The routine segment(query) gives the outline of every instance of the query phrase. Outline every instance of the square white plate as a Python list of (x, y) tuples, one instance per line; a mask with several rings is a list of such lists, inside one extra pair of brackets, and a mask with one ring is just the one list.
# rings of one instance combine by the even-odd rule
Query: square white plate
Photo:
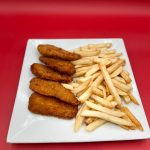
[[(141, 139), (145, 139), (150, 137), (150, 132), (148, 124), (142, 104), (132, 71), (123, 40), (118, 38), (116, 39), (32, 39), (28, 40), (21, 73), (18, 89), (15, 102), (11, 120), (7, 138), (7, 142), (12, 143), (45, 143), (66, 142), (81, 142), (104, 141), (128, 140)], [(48, 117), (44, 116), (36, 115), (28, 111), (28, 99), (32, 92), (29, 88), (29, 83), (33, 76), (30, 70), (30, 66), (32, 63), (39, 62), (38, 58), (40, 54), (38, 53), (37, 48), (37, 44), (50, 44), (67, 49), (73, 49), (88, 44), (102, 43), (103, 42), (112, 42), (113, 46), (118, 52), (122, 52), (126, 60), (126, 68), (130, 73), (132, 79), (133, 91), (134, 96), (136, 97), (140, 104), (140, 107), (132, 103), (128, 105), (128, 106), (139, 120), (142, 124), (144, 130), (143, 132), (138, 130), (132, 131), (127, 131), (113, 124), (109, 123), (97, 129), (93, 132), (86, 132), (83, 126), (78, 133), (73, 132), (74, 119), (70, 120), (66, 120), (60, 119), (53, 117)]]

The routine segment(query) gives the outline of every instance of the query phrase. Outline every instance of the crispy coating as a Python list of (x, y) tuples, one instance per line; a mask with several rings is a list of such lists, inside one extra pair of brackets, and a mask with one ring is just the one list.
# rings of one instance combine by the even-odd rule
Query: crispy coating
[(45, 96), (35, 93), (34, 93), (30, 96), (29, 100), (28, 109), (32, 112), (37, 114), (54, 116), (61, 118), (70, 119), (75, 117), (77, 113), (78, 109), (78, 107), (76, 106), (71, 105), (61, 101), (58, 99), (50, 97)]
[(74, 105), (78, 105), (79, 103), (79, 102), (73, 93), (69, 90), (63, 87), (60, 83), (51, 81), (45, 80), (38, 78), (33, 78), (30, 82), (30, 89), (40, 94), (47, 96), (49, 96), (57, 98), (67, 103)]
[(80, 55), (75, 53), (69, 52), (61, 48), (57, 47), (53, 45), (43, 44), (39, 44), (37, 48), (39, 52), (43, 55), (48, 57), (61, 59), (71, 61), (77, 60), (81, 58), (81, 57)]
[(49, 67), (52, 69), (53, 69), (61, 73), (65, 73), (66, 74), (71, 75), (75, 73), (75, 69), (73, 64), (71, 62), (62, 60), (60, 59), (55, 59), (43, 56), (41, 56), (40, 55), (39, 60), (44, 63)]
[(47, 79), (49, 80), (61, 82), (68, 83), (72, 81), (72, 77), (67, 75), (61, 74), (60, 73), (55, 71), (44, 65), (36, 63), (35, 63), (31, 65), (31, 70), (33, 74), (40, 78)]

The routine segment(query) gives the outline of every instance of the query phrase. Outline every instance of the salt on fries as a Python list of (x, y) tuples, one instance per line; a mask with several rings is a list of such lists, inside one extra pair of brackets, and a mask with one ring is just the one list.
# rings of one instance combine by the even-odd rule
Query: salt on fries
[(61, 84), (66, 88), (72, 91), (76, 96), (81, 103), (81, 106), (76, 117), (74, 129), (75, 133), (81, 128), (82, 124), (86, 125), (85, 129), (88, 131), (92, 131), (105, 124), (111, 122), (126, 130), (133, 130), (138, 129), (142, 131), (143, 129), (142, 125), (129, 109), (122, 104), (127, 104), (132, 102), (137, 105), (140, 105), (134, 96), (133, 96), (132, 92), (132, 88), (130, 74), (124, 69), (125, 63), (125, 59), (120, 57), (122, 54), (113, 49), (111, 43), (102, 43), (98, 44), (90, 44), (82, 46), (73, 50), (72, 51), (81, 55), (83, 57), (80, 59), (72, 62), (75, 66), (76, 72), (73, 77), (74, 77), (73, 82), (68, 84)]

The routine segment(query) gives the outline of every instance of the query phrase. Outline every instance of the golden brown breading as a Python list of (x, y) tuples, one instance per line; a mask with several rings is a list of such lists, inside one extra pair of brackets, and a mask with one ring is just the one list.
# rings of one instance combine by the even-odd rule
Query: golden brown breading
[(61, 74), (58, 72), (54, 71), (48, 67), (44, 65), (36, 63), (35, 63), (31, 65), (31, 70), (33, 74), (40, 78), (47, 79), (49, 80), (61, 82), (68, 83), (72, 81), (72, 77), (67, 75)]
[(74, 74), (75, 73), (75, 69), (73, 64), (71, 62), (62, 60), (60, 59), (55, 59), (43, 56), (41, 56), (40, 55), (39, 60), (44, 63), (49, 67), (59, 72), (64, 73), (70, 75)]
[(46, 115), (54, 116), (62, 118), (70, 119), (76, 116), (76, 114), (78, 110), (78, 106), (74, 106), (61, 101), (58, 99), (50, 97), (45, 96), (35, 93), (34, 93), (30, 96), (29, 100), (28, 109), (32, 112), (37, 114)]
[(60, 83), (51, 81), (45, 80), (38, 78), (33, 78), (30, 82), (30, 89), (31, 89), (36, 92), (43, 95), (48, 96), (54, 97), (59, 99), (67, 103), (69, 103), (73, 105), (78, 105), (79, 103), (79, 102), (73, 93), (69, 90), (63, 87)]
[(69, 52), (61, 48), (57, 47), (53, 45), (43, 44), (38, 45), (38, 48), (37, 48), (39, 52), (43, 55), (48, 57), (61, 59), (71, 61), (77, 60), (81, 58), (81, 57), (80, 55), (75, 53)]

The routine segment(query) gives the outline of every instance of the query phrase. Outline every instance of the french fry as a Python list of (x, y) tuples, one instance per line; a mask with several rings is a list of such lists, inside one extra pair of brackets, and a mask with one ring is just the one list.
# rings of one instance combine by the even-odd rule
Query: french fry
[(83, 104), (79, 110), (76, 116), (74, 128), (74, 131), (77, 132), (80, 128), (83, 122), (84, 118), (85, 117), (81, 116), (81, 114), (84, 110), (88, 110), (89, 108), (85, 105), (87, 104)]
[(132, 102), (138, 105), (139, 105), (138, 101), (137, 100), (132, 94), (131, 92), (128, 92), (128, 96), (129, 96)]
[(73, 90), (73, 86), (70, 86), (72, 85), (62, 83), (62, 84), (66, 89)]
[(106, 88), (102, 85), (101, 85), (98, 87), (101, 91), (102, 89), (103, 95), (104, 100), (106, 97)]
[(93, 131), (97, 128), (101, 126), (107, 122), (107, 121), (100, 119), (96, 119), (96, 120), (86, 126), (86, 130), (89, 131)]
[(112, 45), (112, 43), (102, 43), (98, 44), (90, 44), (89, 43), (88, 48), (96, 48), (94, 47), (99, 48), (110, 48)]
[(115, 101), (111, 101), (111, 105), (114, 107), (118, 106), (117, 105), (117, 102)]
[(110, 50), (106, 50), (105, 53), (106, 54), (112, 54), (116, 53), (116, 50), (114, 49)]
[(75, 65), (75, 67), (74, 65), (75, 69), (85, 67), (88, 65)]
[(92, 61), (88, 59), (83, 58), (75, 61), (73, 61), (71, 62), (75, 65), (89, 65), (93, 64), (93, 61)]
[(79, 72), (84, 70), (88, 71), (91, 67), (92, 69), (92, 66), (87, 66), (79, 68), (78, 69), (77, 67), (76, 72)]
[(118, 76), (114, 77), (114, 79), (122, 83), (126, 84), (126, 82), (122, 77)]
[(88, 80), (85, 82), (81, 84), (76, 88), (74, 89), (74, 93), (76, 93), (76, 94), (84, 90), (85, 88), (86, 90), (86, 88), (89, 84), (91, 80), (90, 78), (89, 80)]
[(77, 72), (72, 76), (75, 77), (79, 77), (83, 75), (87, 72), (87, 70), (84, 70)]
[(127, 92), (131, 90), (130, 87), (125, 84), (122, 83), (114, 79), (112, 79), (112, 81), (115, 87), (125, 92)]
[(84, 120), (84, 121), (87, 125), (93, 122), (96, 118), (92, 117), (89, 117)]
[(108, 73), (110, 74), (116, 70), (118, 68), (125, 63), (125, 60), (123, 59), (118, 60), (116, 63), (115, 63), (109, 67), (107, 69)]
[(93, 87), (92, 92), (96, 95), (102, 97), (103, 97), (103, 92), (97, 88), (95, 87)]
[(123, 68), (121, 65), (120, 67), (113, 72), (110, 76), (112, 78), (116, 77), (117, 76), (122, 72)]
[(113, 107), (111, 103), (108, 101), (96, 95), (92, 94), (91, 97), (92, 98), (97, 102), (103, 106), (105, 107), (112, 108)]
[(111, 64), (114, 64), (120, 59), (115, 57), (113, 58), (109, 58), (109, 59), (111, 62)]
[(106, 58), (110, 58), (117, 57), (122, 55), (122, 53), (116, 53), (114, 54), (107, 54), (109, 55), (105, 54), (100, 54), (99, 57)]
[(105, 99), (110, 102), (114, 100), (114, 97), (111, 95), (110, 95)]
[(100, 85), (104, 78), (103, 77), (101, 73), (97, 78), (97, 80), (96, 78), (92, 85), (94, 87), (98, 87)]
[(121, 75), (124, 80), (128, 83), (132, 82), (131, 81), (131, 77), (130, 79), (129, 75), (127, 75), (123, 70), (120, 75)]
[(100, 51), (98, 50), (94, 51), (87, 51), (89, 52), (83, 51), (77, 51), (76, 53), (81, 55), (83, 57), (95, 56), (99, 55)]
[(76, 88), (80, 85), (77, 83), (72, 83), (74, 82), (68, 84), (70, 85), (74, 88)]
[(86, 72), (85, 77), (90, 76), (95, 73), (99, 70), (99, 68), (98, 63), (97, 65), (93, 67)]
[(110, 115), (108, 115), (108, 114), (96, 111), (88, 110), (84, 110), (81, 114), (81, 116), (88, 117), (96, 117), (110, 122), (120, 125), (130, 126), (134, 126), (134, 124), (124, 119)]
[(121, 117), (125, 115), (125, 113), (124, 113), (120, 111), (121, 112), (113, 110), (106, 107), (104, 107), (100, 105), (98, 105), (88, 101), (87, 101), (85, 102), (88, 107), (94, 109), (98, 111), (103, 112), (110, 115), (118, 117)]
[(111, 61), (107, 59), (99, 58), (95, 58), (92, 60), (96, 63), (103, 63), (107, 66), (109, 66), (111, 63)]
[(84, 101), (88, 100), (89, 96), (90, 97), (92, 93), (92, 87), (89, 87), (78, 99), (81, 103), (86, 102)]
[(75, 53), (80, 51), (80, 48), (76, 48), (76, 49), (71, 50), (74, 52), (75, 52)]
[(127, 95), (123, 95), (124, 100), (126, 103), (127, 104), (131, 102), (130, 97)]
[(85, 93), (88, 88), (87, 86), (85, 89), (77, 93), (76, 96), (79, 97), (84, 93)]
[(105, 86), (106, 90), (106, 94), (107, 96), (110, 95), (110, 92), (108, 87), (105, 81), (103, 81), (103, 83)]
[(129, 95), (125, 92), (117, 88), (116, 89), (117, 91), (120, 96), (126, 96)]
[(121, 99), (118, 94), (114, 86), (109, 74), (107, 69), (106, 68), (103, 64), (100, 64), (100, 68), (103, 75), (104, 79), (108, 86), (111, 93), (115, 98), (115, 99), (119, 106), (120, 104), (121, 106)]
[(125, 113), (126, 113), (129, 118), (135, 125), (139, 130), (143, 131), (144, 130), (141, 124), (131, 112), (127, 107), (122, 107), (121, 110)]

